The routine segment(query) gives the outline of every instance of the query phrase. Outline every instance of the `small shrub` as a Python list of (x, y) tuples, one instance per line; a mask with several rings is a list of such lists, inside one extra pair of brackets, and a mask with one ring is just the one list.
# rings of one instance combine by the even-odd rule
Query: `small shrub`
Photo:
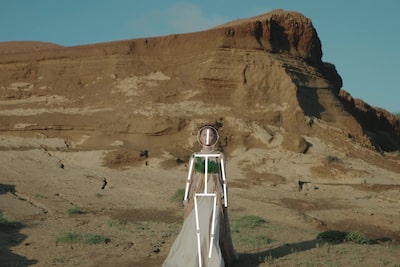
[(119, 225), (118, 221), (110, 220), (112, 221), (108, 221), (107, 224), (109, 227), (113, 227), (114, 226)]
[(88, 234), (84, 236), (83, 243), (90, 245), (93, 245), (103, 243), (108, 243), (109, 241), (109, 239), (100, 235), (94, 234)]
[(8, 219), (4, 216), (2, 212), (0, 212), (0, 225), (4, 225), (8, 224)]
[(351, 232), (347, 234), (345, 238), (345, 241), (352, 242), (359, 244), (368, 244), (369, 242), (369, 240), (365, 237), (359, 233), (357, 232)]
[(74, 208), (76, 207), (72, 208), (71, 208), (66, 211), (66, 214), (70, 215), (77, 214), (82, 214), (83, 212), (78, 208)]
[(171, 198), (171, 201), (174, 202), (181, 203), (183, 200), (185, 192), (185, 190), (181, 188), (177, 189)]
[(58, 237), (57, 239), (57, 243), (76, 243), (80, 241), (81, 239), (81, 234), (71, 233), (70, 232)]

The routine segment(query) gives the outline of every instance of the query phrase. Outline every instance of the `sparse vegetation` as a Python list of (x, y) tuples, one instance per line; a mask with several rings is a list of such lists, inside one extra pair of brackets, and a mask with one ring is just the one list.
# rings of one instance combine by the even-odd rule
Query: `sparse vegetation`
[(81, 239), (81, 235), (74, 233), (70, 233), (70, 232), (58, 237), (57, 239), (57, 243), (77, 243)]
[(178, 188), (180, 189), (177, 189), (171, 198), (172, 203), (173, 202), (180, 203), (182, 202), (184, 197), (185, 191), (183, 188)]
[(119, 230), (124, 231), (128, 231), (129, 229), (127, 225), (126, 221), (113, 220), (109, 221), (108, 220), (107, 225), (110, 227), (114, 227)]
[(70, 232), (67, 233), (63, 235), (62, 235), (57, 238), (57, 243), (81, 243), (85, 244), (92, 245), (103, 243), (108, 243), (109, 239), (103, 236), (95, 234), (81, 234)]
[(247, 216), (243, 216), (233, 221), (232, 226), (232, 230), (235, 232), (240, 232), (241, 229), (253, 229), (267, 222), (262, 218), (258, 216), (250, 215), (245, 215)]
[(359, 244), (368, 244), (369, 242), (369, 240), (365, 237), (359, 233), (357, 232), (351, 232), (347, 234), (345, 238), (345, 241), (352, 242)]
[(70, 208), (66, 210), (66, 214), (70, 215), (77, 214), (81, 214), (83, 213), (79, 208), (73, 207), (75, 208)]
[(261, 233), (258, 228), (263, 226), (266, 222), (264, 219), (258, 216), (250, 215), (246, 215), (232, 220), (232, 233), (235, 244), (241, 246), (255, 247), (259, 247), (268, 244), (272, 242), (271, 238)]
[(84, 235), (84, 239), (83, 241), (85, 244), (92, 245), (103, 243), (108, 243), (109, 241), (109, 239), (100, 235), (94, 234), (86, 234), (88, 235)]
[(2, 212), (0, 210), (0, 225), (6, 225), (8, 223), (8, 219), (4, 216)]

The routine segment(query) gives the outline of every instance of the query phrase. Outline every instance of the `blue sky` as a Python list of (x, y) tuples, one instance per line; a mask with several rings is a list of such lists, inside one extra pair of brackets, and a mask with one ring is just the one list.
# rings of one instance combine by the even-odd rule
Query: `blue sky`
[(250, 17), (265, 13), (274, 9), (282, 9), (300, 12), (311, 19), (322, 43), (323, 61), (334, 63), (343, 80), (343, 88), (356, 98), (361, 98), (370, 105), (384, 108), (393, 113), (400, 113), (400, 87), (397, 79), (400, 75), (400, 51), (398, 47), (400, 42), (400, 34), (398, 16), (400, 12), (400, 0), (340, 0), (332, 1), (310, 0), (179, 0), (21, 0), (0, 0), (0, 42), (25, 40), (50, 42), (69, 46), (181, 33), (205, 30), (214, 26), (238, 19)]

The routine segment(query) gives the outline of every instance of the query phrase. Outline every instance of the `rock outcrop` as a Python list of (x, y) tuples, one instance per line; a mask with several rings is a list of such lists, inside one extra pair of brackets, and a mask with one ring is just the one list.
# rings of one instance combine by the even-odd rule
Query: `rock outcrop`
[[(388, 132), (393, 140), (399, 139), (398, 120), (387, 113), (370, 107), (365, 111), (358, 107), (356, 112), (352, 101), (344, 101), (343, 95), (339, 95), (342, 81), (333, 64), (322, 62), (321, 42), (310, 20), (299, 13), (277, 10), (260, 16), (231, 22), (209, 30), (195, 33), (129, 40), (72, 47), (64, 47), (40, 43), (2, 43), (12, 52), (0, 53), (0, 130), (4, 132), (32, 135), (60, 136), (80, 146), (109, 146), (117, 141), (119, 146), (134, 147), (140, 149), (159, 148), (183, 154), (195, 143), (190, 138), (201, 123), (215, 123), (220, 126), (223, 137), (222, 144), (229, 145), (232, 150), (242, 145), (268, 147), (277, 143), (278, 136), (287, 134), (312, 135), (337, 141), (337, 137), (354, 140), (367, 147), (376, 147), (388, 151), (399, 150), (399, 142), (388, 142), (381, 138)], [(371, 127), (365, 124), (363, 114), (373, 114), (379, 117), (381, 124)], [(35, 48), (27, 49), (28, 44)]]
[(394, 151), (400, 149), (400, 120), (392, 114), (381, 108), (371, 106), (360, 99), (354, 99), (349, 93), (342, 89), (339, 93), (339, 96), (343, 104), (348, 112), (353, 115), (362, 126), (366, 133), (371, 139), (376, 146), (376, 148), (385, 151)]

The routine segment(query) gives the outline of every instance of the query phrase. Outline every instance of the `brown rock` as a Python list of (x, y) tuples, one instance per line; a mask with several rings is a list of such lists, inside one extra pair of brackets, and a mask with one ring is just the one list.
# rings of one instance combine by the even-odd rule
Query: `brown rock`
[(285, 134), (282, 146), (283, 147), (288, 150), (291, 151), (298, 153), (306, 153), (306, 152), (308, 148), (308, 144), (304, 138), (296, 134), (290, 133), (286, 134)]
[[(333, 64), (321, 62), (321, 43), (311, 21), (300, 13), (276, 10), (260, 16), (231, 22), (206, 31), (184, 34), (69, 47), (63, 47), (52, 44), (28, 42), (2, 43), (0, 57), (0, 100), (5, 101), (0, 112), (0, 130), (5, 131), (47, 131), (49, 136), (59, 136), (68, 140), (80, 139), (83, 134), (91, 137), (80, 145), (95, 146), (107, 146), (115, 141), (114, 136), (127, 146), (133, 146), (138, 150), (157, 148), (176, 150), (175, 141), (190, 147), (194, 142), (186, 138), (194, 133), (199, 124), (225, 120), (223, 130), (230, 135), (225, 138), (241, 140), (248, 130), (240, 126), (255, 123), (265, 129), (272, 125), (298, 135), (311, 133), (324, 138), (330, 137), (328, 128), (310, 127), (305, 117), (323, 121), (330, 127), (341, 129), (343, 134), (367, 146), (370, 139), (384, 150), (398, 149), (399, 126), (395, 118), (389, 118), (385, 112), (359, 108), (357, 113), (337, 96), (342, 82)], [(364, 123), (363, 113), (373, 114), (380, 123), (373, 127)], [(305, 148), (300, 143), (293, 148), (300, 151)], [(16, 127), (19, 125), (37, 125), (34, 127)], [(383, 138), (389, 133), (390, 139)]]

